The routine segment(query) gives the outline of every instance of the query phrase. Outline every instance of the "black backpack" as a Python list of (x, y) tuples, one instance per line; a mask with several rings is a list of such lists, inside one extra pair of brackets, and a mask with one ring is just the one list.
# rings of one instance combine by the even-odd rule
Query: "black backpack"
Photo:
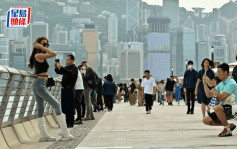
[(90, 80), (88, 85), (92, 90), (93, 88), (93, 90), (97, 88), (99, 84), (99, 78), (96, 72), (94, 71), (93, 70), (93, 75), (91, 80)]

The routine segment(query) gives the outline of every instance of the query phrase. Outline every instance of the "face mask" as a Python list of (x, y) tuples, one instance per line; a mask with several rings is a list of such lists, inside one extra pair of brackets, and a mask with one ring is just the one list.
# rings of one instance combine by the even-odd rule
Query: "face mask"
[(83, 65), (82, 70), (86, 70), (86, 67), (84, 66)]
[(193, 65), (190, 65), (189, 64), (188, 69), (192, 69), (193, 67)]

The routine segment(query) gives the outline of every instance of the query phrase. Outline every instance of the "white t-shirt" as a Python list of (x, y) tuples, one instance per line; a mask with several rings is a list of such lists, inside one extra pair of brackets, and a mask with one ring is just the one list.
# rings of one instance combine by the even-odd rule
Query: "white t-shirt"
[(143, 78), (142, 82), (141, 87), (144, 87), (144, 92), (145, 94), (149, 94), (152, 95), (154, 91), (153, 90), (154, 87), (156, 87), (156, 84), (154, 78), (150, 78), (148, 81), (147, 78)]
[(78, 69), (78, 76), (75, 86), (75, 90), (84, 90), (84, 88), (82, 76), (80, 71)]

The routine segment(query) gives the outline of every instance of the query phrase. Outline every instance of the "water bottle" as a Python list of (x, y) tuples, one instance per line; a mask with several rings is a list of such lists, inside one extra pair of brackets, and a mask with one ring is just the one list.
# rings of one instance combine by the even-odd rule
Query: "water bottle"
[(212, 110), (213, 109), (216, 103), (217, 97), (218, 96), (213, 96), (209, 104), (209, 106)]

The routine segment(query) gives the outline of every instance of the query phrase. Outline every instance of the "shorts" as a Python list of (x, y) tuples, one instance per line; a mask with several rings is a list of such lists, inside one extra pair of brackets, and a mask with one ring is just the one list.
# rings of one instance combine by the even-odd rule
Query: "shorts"
[(173, 93), (175, 92), (171, 91), (167, 91), (167, 96), (173, 96)]
[[(228, 120), (235, 118), (234, 117), (232, 113), (232, 106), (230, 105), (222, 105), (224, 109), (224, 113), (225, 113), (227, 121)], [(221, 122), (217, 116), (215, 112), (211, 113), (209, 115), (212, 120), (216, 123), (221, 123)]]

